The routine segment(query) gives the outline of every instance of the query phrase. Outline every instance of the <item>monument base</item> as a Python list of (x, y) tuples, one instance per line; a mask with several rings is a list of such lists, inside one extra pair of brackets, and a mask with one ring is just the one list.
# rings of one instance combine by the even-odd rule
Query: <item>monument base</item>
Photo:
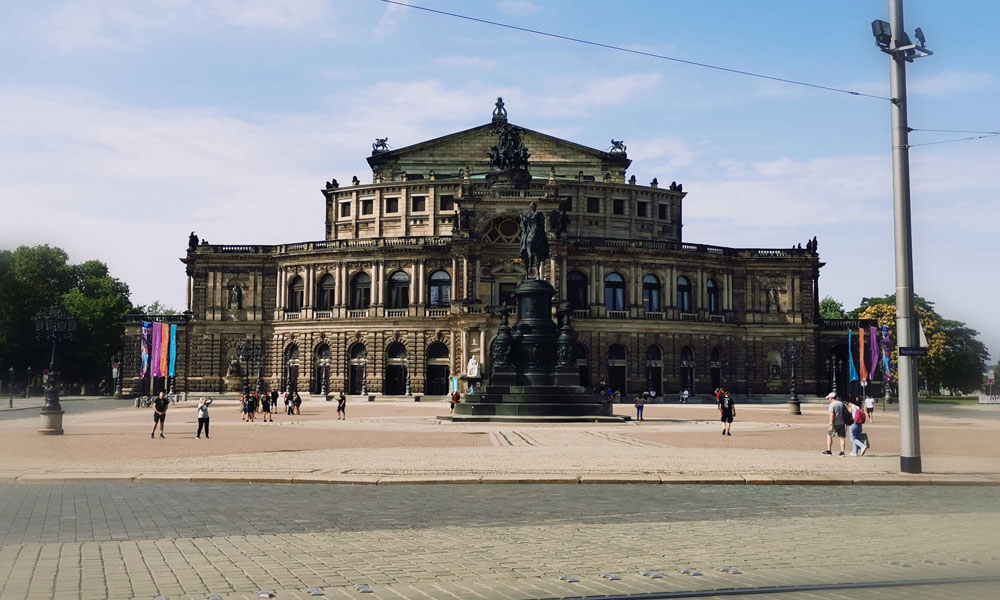
[(455, 406), (454, 414), (438, 418), (458, 422), (485, 421), (582, 422), (624, 422), (628, 418), (613, 415), (611, 403), (606, 402), (598, 395), (578, 386), (559, 385), (543, 386), (515, 386), (491, 384), (472, 394), (467, 394), (463, 402)]
[(64, 434), (62, 423), (64, 411), (61, 410), (53, 411), (42, 410), (41, 415), (41, 426), (38, 432), (43, 435), (60, 435)]

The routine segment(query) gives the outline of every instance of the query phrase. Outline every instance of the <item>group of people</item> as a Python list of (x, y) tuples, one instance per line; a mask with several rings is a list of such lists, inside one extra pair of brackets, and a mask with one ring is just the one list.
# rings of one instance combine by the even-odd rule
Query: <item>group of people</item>
[(860, 398), (856, 397), (849, 402), (840, 400), (835, 391), (827, 394), (829, 419), (826, 446), (826, 450), (821, 453), (827, 455), (832, 455), (834, 438), (838, 438), (840, 447), (839, 456), (845, 456), (846, 448), (846, 441), (849, 435), (852, 446), (852, 452), (848, 456), (862, 456), (866, 453), (870, 446), (867, 434), (863, 430), (863, 425), (868, 421), (873, 420), (875, 403), (873, 398), (865, 397), (863, 408)]
[[(263, 422), (273, 422), (272, 414), (277, 405), (279, 394), (275, 389), (268, 393), (261, 394), (254, 392), (242, 395), (241, 400), (242, 421), (254, 422), (256, 414), (261, 414)], [(155, 438), (157, 427), (159, 427), (159, 438), (165, 438), (164, 429), (166, 413), (170, 404), (165, 392), (161, 391), (153, 401), (154, 423), (151, 433), (151, 438)], [(198, 428), (195, 438), (200, 440), (203, 430), (206, 439), (210, 439), (209, 428), (210, 424), (209, 407), (213, 402), (212, 398), (201, 396), (196, 407), (197, 412)], [(300, 414), (302, 399), (297, 391), (290, 394), (286, 391), (283, 395), (288, 415), (296, 415)], [(346, 395), (341, 391), (337, 397), (337, 420), (346, 420)]]

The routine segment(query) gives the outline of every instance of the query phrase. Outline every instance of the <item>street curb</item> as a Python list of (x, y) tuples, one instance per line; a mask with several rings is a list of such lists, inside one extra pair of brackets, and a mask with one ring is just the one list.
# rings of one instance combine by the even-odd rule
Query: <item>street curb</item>
[(809, 477), (797, 478), (758, 476), (669, 476), (625, 474), (589, 475), (530, 475), (520, 474), (490, 475), (430, 476), (391, 474), (253, 473), (144, 473), (69, 472), (63, 473), (0, 474), (0, 483), (61, 483), (84, 482), (281, 484), (374, 485), (402, 485), (479, 484), (483, 485), (524, 484), (682, 485), (813, 486), (962, 486), (977, 487), (1000, 486), (1000, 478), (970, 477), (895, 478), (891, 477), (823, 478)]

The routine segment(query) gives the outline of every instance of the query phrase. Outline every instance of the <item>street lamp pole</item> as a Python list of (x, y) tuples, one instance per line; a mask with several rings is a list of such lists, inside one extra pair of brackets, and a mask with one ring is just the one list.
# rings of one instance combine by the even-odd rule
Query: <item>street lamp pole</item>
[(30, 392), (30, 385), (31, 379), (32, 367), (29, 365), (26, 372), (26, 379), (24, 395), (25, 399), (29, 398)]
[(52, 344), (52, 350), (48, 376), (45, 381), (45, 387), (44, 392), (45, 402), (41, 410), (42, 425), (38, 432), (47, 435), (60, 435), (64, 433), (62, 426), (62, 419), (64, 412), (61, 407), (59, 399), (57, 362), (56, 357), (56, 349), (58, 340), (71, 340), (75, 333), (77, 322), (76, 318), (59, 306), (54, 306), (49, 309), (41, 311), (36, 317), (36, 334), (39, 339), (48, 338)]
[(788, 413), (798, 415), (802, 414), (801, 409), (800, 402), (797, 391), (797, 361), (802, 353), (796, 344), (792, 343), (787, 345), (784, 350), (787, 357), (791, 365), (791, 375), (790, 396), (788, 406)]
[(14, 384), (14, 379), (15, 371), (13, 365), (9, 369), (9, 385), (10, 389), (9, 408), (13, 408)]
[[(913, 277), (908, 143), (907, 100), (905, 65), (915, 59), (933, 54), (925, 46), (924, 34), (919, 27), (914, 33), (918, 41), (915, 45), (905, 31), (902, 0), (888, 0), (889, 23), (879, 20), (872, 21), (872, 31), (879, 49), (890, 55), (890, 78), (893, 184), (897, 342), (900, 348), (915, 348), (918, 344), (913, 306)], [(900, 467), (902, 472), (919, 474), (922, 470), (919, 448), (919, 424), (917, 398), (916, 358), (899, 351), (897, 378), (900, 421)]]

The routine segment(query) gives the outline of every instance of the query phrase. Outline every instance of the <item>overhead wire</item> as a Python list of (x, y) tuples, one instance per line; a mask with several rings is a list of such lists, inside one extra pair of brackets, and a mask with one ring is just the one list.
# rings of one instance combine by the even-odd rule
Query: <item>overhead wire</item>
[(407, 3), (397, 0), (379, 0), (385, 3), (455, 18), (567, 41), (674, 62), (709, 69), (788, 84), (880, 100), (890, 100), (890, 98), (856, 91), (769, 75), (706, 63), (678, 58), (594, 41), (515, 25)]

